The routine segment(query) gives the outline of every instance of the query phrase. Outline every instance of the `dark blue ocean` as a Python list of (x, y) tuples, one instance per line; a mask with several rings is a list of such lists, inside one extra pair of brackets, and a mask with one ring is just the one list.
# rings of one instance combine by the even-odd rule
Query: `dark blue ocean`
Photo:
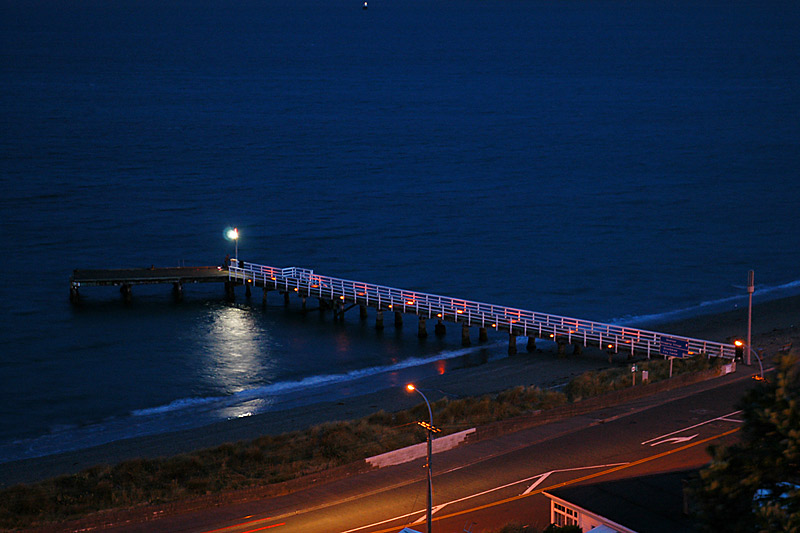
[(800, 2), (787, 1), (591, 0), (371, 0), (365, 11), (360, 0), (78, 0), (0, 0), (0, 248), (4, 264), (0, 297), (0, 461), (42, 455), (375, 390), (457, 365), (465, 356), (500, 357), (507, 351), (503, 336), (462, 349), (459, 330), (451, 325), (447, 338), (418, 340), (415, 320), (397, 330), (389, 319), (382, 334), (352, 310), (343, 324), (314, 311), (303, 316), (295, 299), (287, 310), (274, 292), (263, 310), (260, 291), (226, 304), (221, 285), (186, 286), (184, 302), (173, 303), (169, 286), (135, 287), (131, 305), (124, 305), (116, 289), (85, 289), (80, 307), (68, 303), (69, 277), (73, 269), (220, 264), (235, 246), (223, 237), (226, 227), (239, 227), (239, 258), (268, 265), (310, 267), (320, 274), (595, 320), (639, 323), (743, 306), (748, 269), (756, 270), (756, 296), (769, 299), (800, 291)]

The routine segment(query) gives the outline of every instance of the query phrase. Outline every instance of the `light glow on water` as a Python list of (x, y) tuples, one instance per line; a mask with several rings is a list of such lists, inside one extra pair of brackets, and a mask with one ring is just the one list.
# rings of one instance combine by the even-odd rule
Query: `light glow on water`
[(217, 308), (212, 313), (212, 324), (206, 333), (205, 346), (207, 347), (203, 354), (203, 376), (217, 390), (235, 394), (252, 387), (254, 383), (263, 383), (271, 380), (270, 369), (273, 365), (271, 353), (272, 340), (269, 331), (259, 324), (251, 310), (231, 306)]

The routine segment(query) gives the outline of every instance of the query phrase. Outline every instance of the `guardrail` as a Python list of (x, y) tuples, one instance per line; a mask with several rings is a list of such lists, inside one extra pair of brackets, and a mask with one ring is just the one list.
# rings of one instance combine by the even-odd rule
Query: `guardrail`
[(244, 262), (239, 266), (230, 266), (228, 280), (259, 285), (265, 287), (336, 302), (356, 304), (383, 310), (414, 314), (424, 318), (434, 318), (508, 332), (513, 335), (543, 338), (574, 344), (593, 345), (617, 353), (625, 351), (646, 353), (648, 357), (661, 354), (662, 341), (685, 343), (687, 355), (703, 354), (712, 357), (734, 358), (736, 351), (733, 345), (584, 320), (402, 289), (320, 275), (309, 269), (294, 267), (280, 268)]

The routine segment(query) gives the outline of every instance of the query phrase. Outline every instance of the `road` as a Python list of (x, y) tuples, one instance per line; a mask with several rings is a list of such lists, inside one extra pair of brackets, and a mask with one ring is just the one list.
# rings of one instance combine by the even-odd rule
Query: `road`
[[(433, 457), (434, 483), (434, 532), (493, 532), (512, 520), (544, 528), (549, 522), (549, 503), (540, 492), (577, 483), (621, 478), (698, 467), (708, 463), (707, 445), (734, 442), (742, 422), (736, 403), (752, 382), (740, 373), (669, 393), (659, 394), (627, 405), (609, 408), (587, 415), (462, 447)], [(260, 531), (293, 532), (396, 533), (406, 526), (426, 532), (426, 475), (423, 462), (419, 461), (313, 487), (287, 496), (163, 519), (143, 525), (118, 528), (124, 532), (145, 531), (248, 533)]]

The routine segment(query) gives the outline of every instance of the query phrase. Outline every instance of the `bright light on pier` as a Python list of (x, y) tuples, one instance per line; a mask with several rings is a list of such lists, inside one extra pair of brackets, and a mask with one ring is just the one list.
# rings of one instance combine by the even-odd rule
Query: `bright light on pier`
[(233, 240), (237, 240), (239, 236), (237, 228), (232, 228), (227, 231), (226, 235), (228, 239)]

